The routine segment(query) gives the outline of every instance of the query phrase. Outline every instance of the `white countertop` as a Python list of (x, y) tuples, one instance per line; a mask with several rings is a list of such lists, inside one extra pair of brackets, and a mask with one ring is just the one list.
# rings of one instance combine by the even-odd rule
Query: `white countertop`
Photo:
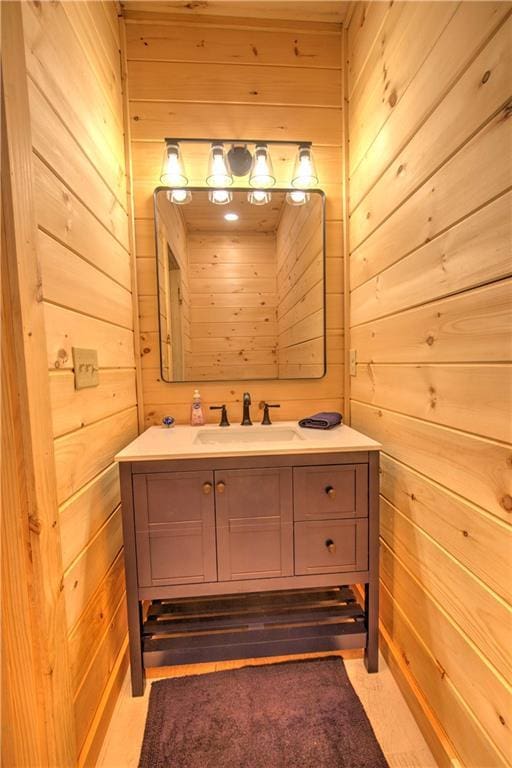
[[(311, 453), (329, 453), (378, 450), (382, 447), (379, 443), (345, 425), (338, 426), (330, 430), (305, 429), (299, 428), (296, 421), (281, 421), (265, 427), (257, 423), (247, 428), (235, 425), (221, 429), (216, 425), (195, 426), (179, 425), (169, 428), (157, 426), (149, 428), (116, 455), (116, 461), (123, 462), (153, 460), (192, 459), (199, 458), (298, 454)], [(222, 433), (219, 438), (230, 442), (198, 442), (197, 435), (202, 432), (205, 440), (215, 440), (217, 434)], [(280, 436), (292, 430), (296, 433), (293, 440), (279, 440)]]

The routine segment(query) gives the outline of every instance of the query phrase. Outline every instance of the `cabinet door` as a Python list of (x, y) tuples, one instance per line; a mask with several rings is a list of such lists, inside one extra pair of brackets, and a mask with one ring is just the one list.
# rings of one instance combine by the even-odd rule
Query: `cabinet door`
[(146, 474), (133, 476), (137, 549), (137, 567), (140, 586), (166, 585), (217, 581), (213, 472), (207, 471)]
[(293, 575), (292, 475), (290, 468), (267, 468), (215, 472), (218, 562), (219, 581), (277, 577)]

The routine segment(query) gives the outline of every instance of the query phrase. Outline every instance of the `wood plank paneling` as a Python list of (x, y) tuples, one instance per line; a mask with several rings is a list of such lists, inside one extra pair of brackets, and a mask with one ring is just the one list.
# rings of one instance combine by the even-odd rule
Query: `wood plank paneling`
[[(187, 241), (189, 267), (191, 336), (190, 341), (190, 353), (185, 355), (187, 377), (194, 380), (213, 379), (224, 376), (235, 379), (261, 375), (271, 378), (277, 374), (277, 360), (276, 355), (277, 337), (276, 314), (277, 310), (275, 238), (250, 232), (240, 232), (233, 244), (233, 237), (228, 235), (211, 239), (205, 234), (190, 232)], [(228, 354), (224, 353), (226, 341), (235, 343), (248, 335), (246, 331), (249, 322), (255, 330), (252, 347), (257, 353), (247, 351), (239, 341), (239, 348)], [(195, 352), (203, 338), (212, 341), (215, 348), (210, 352), (203, 351), (199, 354)], [(218, 306), (225, 298), (236, 301), (231, 307)], [(226, 324), (232, 329), (229, 334), (225, 334)], [(273, 345), (268, 345), (270, 331)], [(260, 344), (260, 338), (265, 340), (265, 345)], [(255, 295), (258, 299), (256, 307), (254, 300)]]
[(96, 168), (100, 170), (109, 187), (124, 206), (126, 201), (126, 187), (122, 124), (119, 114), (115, 114), (82, 45), (65, 14), (63, 3), (40, 3), (31, 0), (23, 4), (23, 16), (28, 68), (29, 74), (67, 126)]
[(444, 729), (464, 766), (507, 766), (511, 760), (508, 718), (512, 672), (507, 654), (512, 641), (510, 574), (512, 487), (510, 474), (512, 379), (511, 205), (510, 62), (510, 3), (442, 3), (359, 4), (349, 27), (350, 134), (350, 268), (351, 346), (357, 357), (356, 375), (351, 379), (351, 424), (382, 442), (381, 509), (382, 564), (381, 619), (388, 656), (405, 660), (407, 675), (400, 675), (423, 729), (444, 762), (450, 762), (451, 749), (434, 735)]
[[(380, 128), (376, 137), (366, 137), (364, 154), (357, 168), (351, 170), (350, 193), (351, 208), (355, 207), (417, 130), (440, 102), (450, 88), (464, 72), (485, 41), (509, 11), (508, 3), (497, 2), (480, 2), (460, 4), (407, 89), (390, 110), (388, 118)], [(352, 71), (352, 58), (349, 67), (351, 71), (351, 88), (354, 80), (362, 74), (368, 54), (367, 47), (371, 48), (376, 40), (378, 22), (374, 22), (375, 16), (383, 11), (383, 4), (370, 3), (365, 15), (361, 35), (364, 40), (364, 49), (360, 51), (357, 47)], [(351, 23), (349, 38), (353, 26)]]
[[(425, 694), (432, 714), (436, 719), (439, 727), (449, 734), (456, 751), (458, 763), (462, 758), (467, 768), (481, 768), (487, 766), (494, 768), (507, 768), (508, 763), (489, 739), (459, 693), (457, 688), (415, 629), (412, 623), (384, 585), (380, 586), (381, 622), (386, 631), (386, 636), (393, 639), (393, 647), (404, 661), (415, 682), (420, 686), (419, 691)], [(455, 763), (451, 761), (446, 763), (451, 767)]]
[(207, 110), (203, 104), (180, 102), (157, 102), (133, 100), (130, 105), (130, 115), (132, 138), (136, 141), (158, 141), (168, 133), (171, 123), (177, 135), (184, 136), (190, 134), (190, 126), (194, 125), (197, 135), (206, 136), (210, 135), (221, 136), (228, 126), (233, 137), (241, 140), (252, 135), (256, 121), (259, 135), (263, 136), (268, 140), (297, 140), (299, 136), (306, 136), (317, 145), (340, 145), (342, 141), (342, 127), (339, 108), (322, 109), (322, 119), (318, 120), (318, 109), (314, 107), (277, 106), (265, 105), (264, 109), (257, 105), (245, 104), (224, 104), (221, 114)]
[(477, 131), (488, 117), (503, 108), (510, 98), (510, 71), (512, 67), (512, 52), (509, 44), (512, 34), (512, 20), (508, 20), (476, 59), (426, 122), (420, 127), (411, 140), (365, 197), (364, 202), (351, 212), (351, 242), (354, 248), (362, 241), (435, 171)]
[(435, 540), (441, 546), (508, 602), (512, 604), (512, 585), (510, 581), (510, 558), (512, 531), (505, 521), (501, 521), (447, 489), (387, 455), (383, 455), (381, 463), (381, 493), (392, 505), (401, 511)]
[[(200, 385), (205, 404), (228, 403), (233, 412), (239, 409), (243, 391), (250, 389), (254, 401), (270, 398), (282, 404), (278, 419), (303, 417), (304, 413), (317, 411), (320, 404), (333, 410), (341, 410), (343, 390), (342, 365), (342, 200), (341, 191), (342, 155), (341, 33), (333, 28), (330, 35), (310, 27), (300, 29), (266, 20), (264, 24), (252, 24), (251, 20), (187, 18), (168, 16), (166, 21), (129, 19), (126, 24), (137, 248), (138, 262), (154, 257), (152, 226), (153, 213), (152, 192), (159, 182), (162, 142), (171, 127), (175, 135), (297, 140), (302, 137), (313, 141), (321, 188), (326, 192), (327, 288), (329, 299), (327, 310), (328, 377), (317, 381), (269, 382), (245, 381), (241, 387), (235, 378), (220, 384), (205, 382)], [(190, 254), (190, 289), (195, 302), (191, 328), (194, 358), (204, 364), (212, 353), (220, 366), (218, 345), (208, 332), (204, 308), (215, 309), (216, 331), (229, 337), (235, 330), (231, 311), (238, 311), (236, 330), (254, 375), (274, 375), (260, 363), (263, 350), (272, 350), (278, 325), (259, 320), (249, 310), (259, 306), (258, 293), (276, 294), (267, 277), (253, 277), (248, 291), (246, 279), (233, 276), (226, 292), (218, 292), (221, 280), (194, 267), (207, 262), (198, 254)], [(168, 386), (160, 381), (157, 352), (157, 319), (154, 280), (149, 262), (140, 264), (139, 274), (144, 293), (139, 300), (139, 305), (146, 425), (157, 423), (166, 412), (188, 423), (193, 383)], [(285, 360), (289, 371), (296, 376), (318, 371), (318, 351), (302, 344), (312, 329), (320, 336), (321, 318), (316, 309), (303, 319), (305, 337), (298, 323), (284, 329), (295, 346)], [(283, 146), (273, 151), (274, 170), (280, 186), (288, 187), (295, 148)], [(185, 144), (188, 177), (204, 185), (204, 148)], [(237, 345), (229, 344), (223, 372), (237, 376), (232, 360)], [(231, 262), (229, 253), (216, 248), (219, 264)], [(243, 307), (233, 290), (242, 287), (242, 280), (245, 286)], [(250, 264), (250, 255), (239, 264)]]
[(63, 502), (96, 474), (100, 472), (110, 463), (117, 452), (135, 437), (137, 433), (136, 417), (135, 408), (129, 408), (124, 411), (93, 423), (79, 430), (57, 438), (55, 442), (55, 457), (58, 479), (58, 490), (59, 502)]
[(125, 579), (122, 552), (116, 558), (89, 601), (85, 610), (69, 636), (69, 642), (71, 669), (74, 693), (78, 690), (81, 682), (87, 674), (98, 647), (98, 640), (107, 632), (120, 603), (124, 596), (125, 586)]
[[(112, 462), (114, 454), (137, 434), (131, 261), (126, 184), (123, 101), (118, 21), (115, 3), (22, 3), (28, 71), (38, 243), (46, 337), (45, 355), (50, 373), (51, 410), (58, 492), (62, 558), (65, 566), (64, 591), (73, 684), (77, 741), (72, 750), (82, 763), (95, 759), (89, 752), (98, 743), (94, 733), (104, 734), (100, 706), (106, 693), (114, 689), (115, 677), (122, 666), (118, 657), (124, 647), (126, 627), (119, 605), (123, 598), (123, 581), (118, 578), (114, 590), (109, 578), (115, 560), (119, 577), (119, 553), (122, 546), (117, 468)], [(99, 385), (93, 388), (74, 390), (72, 346), (98, 350)], [(96, 645), (99, 674), (92, 659), (92, 639)]]
[(359, 362), (389, 363), (398, 362), (452, 363), (467, 362), (512, 362), (510, 338), (512, 283), (508, 278), (471, 291), (464, 291), (449, 297), (412, 309), (405, 309), (400, 313), (351, 328), (352, 347), (356, 348)]
[(288, 66), (302, 65), (310, 68), (339, 69), (339, 40), (337, 35), (323, 36), (301, 32), (240, 29), (224, 29), (221, 36), (215, 27), (195, 25), (127, 24), (127, 55), (131, 60), (148, 61), (175, 61), (226, 64), (258, 64)]
[[(127, 0), (124, 4), (125, 13), (128, 17), (142, 19), (158, 12), (160, 20), (173, 19), (183, 20), (200, 16), (204, 23), (208, 19), (210, 14), (216, 17), (227, 17), (226, 24), (233, 23), (233, 17), (240, 17), (245, 24), (251, 18), (253, 25), (268, 24), (270, 19), (274, 25), (301, 27), (301, 22), (308, 22), (304, 26), (327, 31), (333, 29), (330, 24), (342, 24), (349, 9), (349, 2), (326, 2), (315, 0), (314, 4), (297, 0), (291, 8), (287, 0), (262, 0), (257, 4), (249, 4), (244, 0), (231, 0), (228, 5), (222, 0), (211, 0), (206, 4), (183, 4), (179, 2), (156, 0)], [(217, 25), (223, 20), (215, 17), (212, 22)]]
[(280, 105), (284, 104), (329, 107), (339, 106), (341, 87), (339, 70), (330, 70), (327, 78), (321, 70), (301, 68), (300, 87), (296, 87), (297, 68), (293, 67), (274, 67), (263, 65), (256, 67), (246, 67), (235, 64), (210, 64), (206, 67), (200, 63), (176, 62), (146, 62), (134, 60), (129, 62), (128, 73), (131, 97), (136, 100), (210, 102), (214, 91), (217, 100), (230, 103), (267, 104)]
[[(512, 366), (495, 364), (481, 365), (405, 365), (365, 364), (359, 366), (352, 387), (352, 397), (356, 400), (447, 426), (510, 443), (512, 439), (512, 424), (502, 417), (510, 411), (512, 404)], [(395, 386), (399, 379), (400, 387)]]
[(132, 369), (99, 370), (99, 384), (97, 388), (88, 388), (76, 391), (74, 385), (74, 375), (70, 372), (62, 371), (50, 373), (50, 390), (52, 401), (52, 410), (53, 428), (55, 437), (80, 429), (94, 422), (135, 405), (136, 401), (135, 383)]
[[(66, 629), (65, 605), (62, 584), (63, 571), (51, 421), (50, 393), (47, 379), (44, 316), (37, 248), (37, 218), (35, 205), (24, 24), (21, 2), (3, 4), (0, 11), (1, 39), (1, 244), (2, 332), (1, 337), (2, 387), (2, 452), (7, 436), (9, 459), (1, 472), (2, 510), (1, 575), (2, 637), (6, 630), (11, 637), (2, 646), (2, 708), (2, 716), (8, 715), (7, 723), (2, 718), (1, 763), (14, 765), (74, 765), (75, 730)], [(9, 519), (6, 525), (3, 518), (6, 513)], [(5, 500), (14, 502), (6, 508)]]
[[(509, 154), (512, 143), (512, 126), (510, 120), (505, 119), (509, 109), (505, 107), (471, 140), (410, 197), (404, 200), (400, 207), (351, 254), (351, 276), (355, 287), (450, 227), (512, 186), (512, 165), (502, 161)], [(471, 182), (476, 178), (480, 181), (477, 185)], [(380, 192), (385, 195), (385, 186)]]
[(512, 205), (512, 195), (509, 193), (489, 204), (411, 254), (381, 272), (353, 290), (351, 300), (351, 317), (355, 325), (417, 305), (506, 277), (510, 271), (510, 251), (512, 239), (512, 221), (509, 215)]
[(72, 347), (91, 348), (101, 350), (101, 365), (106, 368), (127, 368), (133, 365), (133, 333), (130, 329), (126, 329), (59, 306), (44, 303), (48, 360), (48, 368), (61, 370), (73, 368)]

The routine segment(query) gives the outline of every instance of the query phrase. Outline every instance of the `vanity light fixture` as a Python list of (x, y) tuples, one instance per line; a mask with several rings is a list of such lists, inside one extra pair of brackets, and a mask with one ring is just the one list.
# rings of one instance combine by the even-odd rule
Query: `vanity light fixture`
[[(249, 191), (248, 200), (252, 205), (264, 205), (271, 201), (271, 194), (267, 190), (275, 185), (276, 181), (269, 147), (275, 145), (296, 146), (297, 150), (290, 186), (301, 191), (317, 186), (319, 181), (310, 141), (297, 141), (275, 140), (268, 141), (254, 140), (191, 138), (166, 138), (161, 183), (174, 191), (187, 186), (189, 182), (183, 164), (181, 150), (181, 143), (210, 144), (206, 185), (213, 188), (215, 193), (209, 197), (210, 201), (217, 204), (225, 204), (231, 201), (226, 188), (231, 186), (235, 177), (242, 179), (254, 189)], [(178, 204), (190, 203), (190, 196), (184, 193), (174, 195), (170, 200)], [(290, 204), (300, 205), (308, 201), (307, 196), (293, 198), (288, 194), (287, 199)], [(225, 145), (231, 145), (227, 152)]]
[(235, 212), (229, 212), (224, 215), (224, 219), (227, 221), (231, 222), (238, 221), (239, 217)]
[(265, 189), (274, 186), (276, 181), (273, 171), (272, 161), (269, 152), (267, 143), (257, 143), (255, 149), (250, 173), (249, 182), (250, 186), (260, 189)]
[(222, 189), (217, 189), (209, 191), (208, 196), (209, 201), (215, 204), (220, 205), (224, 205), (230, 203), (232, 200), (232, 192), (228, 190)]
[(299, 189), (303, 189), (312, 187), (318, 185), (318, 177), (312, 152), (311, 145), (307, 144), (299, 144), (291, 182), (292, 186)]
[(182, 187), (187, 185), (188, 179), (185, 173), (184, 167), (182, 162), (180, 148), (178, 142), (170, 142), (166, 141), (166, 146), (164, 151), (164, 155), (162, 167), (161, 180), (162, 184), (172, 187)]
[(233, 184), (233, 177), (225, 151), (223, 142), (212, 142), (210, 153), (208, 169), (208, 174), (206, 180), (208, 186), (215, 187), (225, 187)]
[(272, 195), (270, 191), (266, 190), (250, 190), (247, 196), (248, 202), (253, 205), (263, 205), (268, 204), (271, 200)]
[(302, 190), (294, 190), (286, 193), (286, 202), (292, 206), (300, 206), (305, 204), (309, 201), (310, 197), (309, 193)]
[(189, 190), (182, 188), (178, 188), (167, 192), (167, 197), (170, 202), (175, 204), (184, 205), (190, 203), (192, 199), (192, 194)]

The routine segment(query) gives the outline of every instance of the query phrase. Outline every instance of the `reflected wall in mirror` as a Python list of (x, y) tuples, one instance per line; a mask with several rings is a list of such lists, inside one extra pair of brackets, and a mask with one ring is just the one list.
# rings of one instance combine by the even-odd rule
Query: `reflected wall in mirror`
[[(324, 194), (319, 189), (305, 193), (287, 190), (271, 190), (271, 200), (264, 204), (250, 203), (248, 189), (230, 189), (231, 202), (221, 205), (211, 202), (212, 189), (188, 189), (190, 200), (185, 204), (173, 203), (170, 189), (158, 188), (154, 193), (157, 261), (161, 373), (165, 382), (316, 378), (325, 375), (325, 303)], [(301, 195), (305, 195), (306, 201), (299, 205)]]

